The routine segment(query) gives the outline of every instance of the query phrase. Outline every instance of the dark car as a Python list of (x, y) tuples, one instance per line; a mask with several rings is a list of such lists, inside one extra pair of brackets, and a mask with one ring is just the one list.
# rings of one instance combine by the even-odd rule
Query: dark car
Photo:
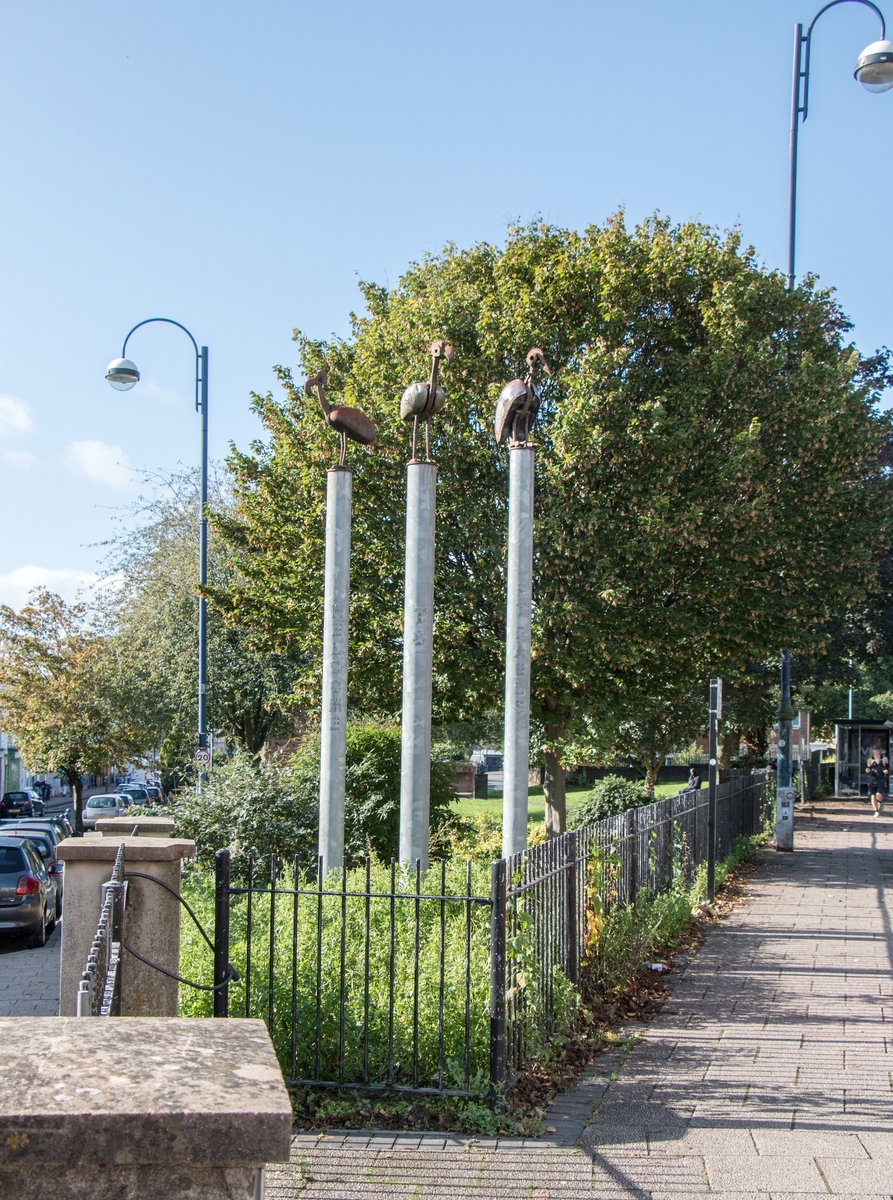
[(55, 888), (35, 846), (29, 839), (0, 838), (0, 932), (27, 934), (32, 947), (43, 946), (55, 925)]
[(164, 804), (163, 792), (160, 785), (155, 783), (147, 783), (145, 786), (149, 799), (152, 804)]
[(13, 791), (5, 793), (0, 801), (0, 819), (24, 816), (30, 817), (34, 815), (34, 799), (29, 791)]
[(62, 908), (63, 878), (63, 863), (56, 858), (56, 841), (50, 832), (33, 827), (14, 825), (10, 827), (2, 826), (2, 834), (4, 838), (13, 838), (17, 840), (27, 839), (34, 845), (53, 884), (55, 894), (54, 915), (57, 919), (61, 916)]

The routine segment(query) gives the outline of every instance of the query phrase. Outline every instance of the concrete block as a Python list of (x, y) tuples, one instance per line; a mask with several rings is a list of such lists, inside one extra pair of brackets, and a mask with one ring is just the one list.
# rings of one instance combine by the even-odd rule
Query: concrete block
[(221, 1019), (39, 1018), (19, 1017), (0, 1021), (0, 1193), (21, 1200), (43, 1198), (50, 1178), (54, 1200), (209, 1200), (223, 1196), (251, 1200), (256, 1171), (266, 1163), (288, 1159), (292, 1124), (291, 1106), (266, 1028), (259, 1020)]
[[(65, 916), (63, 928), (59, 1013), (64, 1016), (76, 1015), (78, 986), (95, 933), (101, 909), (102, 884), (109, 880), (119, 844), (125, 844), (125, 875), (132, 872), (148, 875), (179, 893), (182, 860), (195, 855), (194, 841), (164, 837), (123, 837), (103, 834), (90, 838), (70, 838), (58, 843), (57, 856), (65, 862)], [(124, 926), (124, 940), (137, 953), (172, 972), (179, 972), (180, 905), (174, 896), (148, 879), (134, 878), (128, 881), (128, 897)], [(126, 953), (122, 957), (122, 1014), (126, 1016), (177, 1016), (178, 983)]]

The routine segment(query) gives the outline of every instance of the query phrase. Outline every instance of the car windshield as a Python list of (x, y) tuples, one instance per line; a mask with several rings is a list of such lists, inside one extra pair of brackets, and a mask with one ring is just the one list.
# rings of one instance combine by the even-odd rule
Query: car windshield
[(116, 797), (110, 796), (102, 796), (91, 798), (88, 803), (88, 808), (113, 808), (117, 806), (117, 801)]
[(13, 847), (0, 846), (0, 875), (21, 872), (25, 865), (24, 858), (22, 851), (17, 848)]

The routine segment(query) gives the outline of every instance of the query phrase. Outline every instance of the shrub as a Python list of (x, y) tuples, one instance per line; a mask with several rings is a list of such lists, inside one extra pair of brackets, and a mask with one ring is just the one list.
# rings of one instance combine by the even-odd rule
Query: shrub
[(625, 779), (617, 775), (609, 775), (596, 781), (587, 796), (572, 814), (573, 827), (580, 828), (650, 802), (644, 783)]
[[(296, 856), (303, 867), (312, 869), (317, 859), (320, 743), (318, 733), (309, 738), (285, 766), (241, 752), (214, 770), (200, 792), (186, 788), (171, 813), (176, 823), (176, 834), (196, 840), (199, 859), (208, 864), (217, 848), (230, 847), (236, 868), (246, 855), (266, 857), (273, 853), (289, 858)], [(345, 853), (352, 864), (369, 854), (385, 861), (398, 854), (401, 738), (399, 727), (390, 723), (369, 721), (349, 723), (347, 733)], [(452, 819), (451, 766), (447, 763), (431, 763), (431, 827), (434, 835)]]

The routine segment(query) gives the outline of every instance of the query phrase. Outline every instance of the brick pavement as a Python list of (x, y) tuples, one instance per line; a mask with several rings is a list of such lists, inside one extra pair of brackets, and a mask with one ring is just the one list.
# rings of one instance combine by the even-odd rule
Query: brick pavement
[(59, 1009), (59, 987), (61, 940), (61, 924), (59, 922), (43, 948), (30, 950), (25, 948), (25, 939), (13, 938), (6, 934), (0, 935), (0, 1016), (57, 1016)]
[(893, 922), (889, 889), (893, 883), (893, 817), (874, 820), (864, 810), (831, 803), (815, 808), (813, 817), (798, 816), (794, 855), (768, 853), (750, 888), (750, 905), (713, 930), (674, 987), (673, 994), (607, 1088), (596, 1064), (580, 1090), (555, 1106), (559, 1132), (549, 1140), (526, 1141), (358, 1134), (295, 1137), (291, 1164), (269, 1171), (267, 1200), (334, 1200), (368, 1196), (439, 1200), (492, 1196), (496, 1200), (683, 1200), (706, 1195), (731, 1200), (794, 1200), (828, 1194), (862, 1200), (893, 1197)]

